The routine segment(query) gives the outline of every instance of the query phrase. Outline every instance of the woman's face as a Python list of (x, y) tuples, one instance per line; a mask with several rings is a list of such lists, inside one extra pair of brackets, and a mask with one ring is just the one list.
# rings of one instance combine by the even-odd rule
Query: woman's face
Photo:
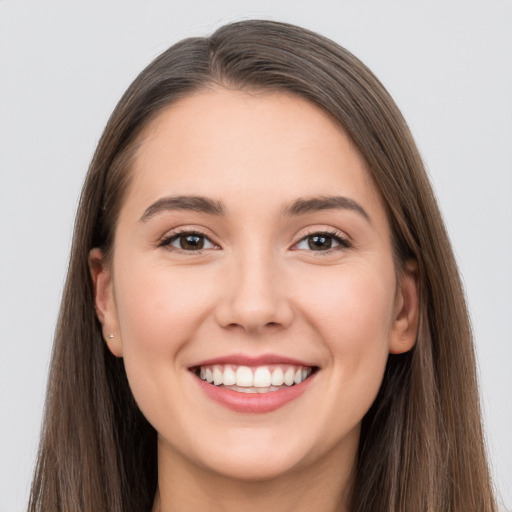
[(146, 128), (132, 170), (132, 180), (120, 211), (111, 265), (103, 264), (100, 250), (92, 250), (91, 257), (98, 312), (106, 333), (116, 335), (108, 344), (113, 353), (123, 357), (131, 389), (142, 412), (159, 433), (159, 457), (241, 479), (264, 479), (326, 464), (338, 467), (341, 461), (354, 461), (362, 419), (377, 395), (389, 353), (409, 350), (415, 341), (417, 318), (416, 287), (411, 272), (398, 279), (393, 263), (390, 226), (383, 203), (369, 177), (363, 159), (340, 127), (322, 110), (303, 99), (280, 92), (250, 93), (219, 88), (186, 97), (165, 110)]

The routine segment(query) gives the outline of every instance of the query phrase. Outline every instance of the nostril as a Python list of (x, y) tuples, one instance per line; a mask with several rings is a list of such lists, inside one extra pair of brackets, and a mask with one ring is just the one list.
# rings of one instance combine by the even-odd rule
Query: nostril
[(254, 297), (250, 300), (227, 300), (221, 303), (217, 306), (215, 315), (218, 323), (223, 327), (233, 329), (240, 328), (248, 332), (253, 332), (265, 330), (275, 330), (288, 327), (292, 321), (294, 316), (291, 306), (286, 299), (282, 298), (272, 303), (264, 303), (254, 304)]

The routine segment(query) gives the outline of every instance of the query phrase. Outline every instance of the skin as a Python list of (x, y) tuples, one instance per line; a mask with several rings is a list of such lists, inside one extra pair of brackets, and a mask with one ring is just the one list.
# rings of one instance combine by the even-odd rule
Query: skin
[[(90, 264), (95, 287), (97, 311), (106, 336), (112, 332), (116, 336), (108, 342), (112, 353), (124, 359), (129, 382), (141, 411), (158, 432), (159, 482), (154, 510), (273, 511), (347, 510), (362, 419), (374, 400), (382, 380), (388, 354), (411, 350), (418, 328), (418, 302), (414, 263), (408, 262), (404, 271), (397, 275), (392, 254), (390, 225), (383, 202), (369, 177), (364, 161), (343, 130), (322, 110), (303, 99), (280, 92), (251, 93), (218, 87), (186, 97), (166, 109), (146, 128), (131, 172), (133, 178), (119, 214), (112, 260), (106, 263), (99, 248), (91, 251)], [(188, 368), (199, 361), (235, 353), (255, 356), (271, 353), (303, 360), (320, 368), (304, 394), (275, 411), (259, 414), (234, 412), (207, 397)], [(224, 203), (224, 216), (194, 211), (161, 211), (141, 220), (147, 208), (165, 196), (202, 196)], [(369, 218), (350, 208), (333, 208), (287, 216), (282, 210), (299, 198), (334, 196), (347, 197), (362, 207)], [(202, 232), (207, 238), (203, 250), (181, 250), (179, 237), (170, 247), (160, 243), (177, 229)], [(331, 249), (312, 250), (308, 244), (312, 233), (336, 232), (349, 246), (334, 241)]]

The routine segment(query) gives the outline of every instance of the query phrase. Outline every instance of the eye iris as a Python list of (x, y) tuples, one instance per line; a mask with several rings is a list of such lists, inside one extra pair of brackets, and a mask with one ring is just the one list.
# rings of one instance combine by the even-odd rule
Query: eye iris
[(308, 237), (308, 245), (311, 250), (315, 250), (330, 249), (332, 246), (332, 239), (330, 236), (322, 235), (315, 235)]
[(196, 250), (204, 248), (204, 237), (200, 235), (194, 234), (185, 235), (180, 238), (180, 248), (187, 250)]

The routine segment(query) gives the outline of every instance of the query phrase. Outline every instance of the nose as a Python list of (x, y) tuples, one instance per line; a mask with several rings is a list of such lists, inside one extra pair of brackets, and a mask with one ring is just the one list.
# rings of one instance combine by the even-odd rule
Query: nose
[(216, 309), (217, 322), (224, 328), (237, 329), (237, 328), (252, 334), (285, 328), (291, 324), (294, 314), (287, 287), (277, 265), (272, 258), (254, 254), (247, 256), (236, 263), (229, 270), (229, 274), (220, 293), (221, 297)]

